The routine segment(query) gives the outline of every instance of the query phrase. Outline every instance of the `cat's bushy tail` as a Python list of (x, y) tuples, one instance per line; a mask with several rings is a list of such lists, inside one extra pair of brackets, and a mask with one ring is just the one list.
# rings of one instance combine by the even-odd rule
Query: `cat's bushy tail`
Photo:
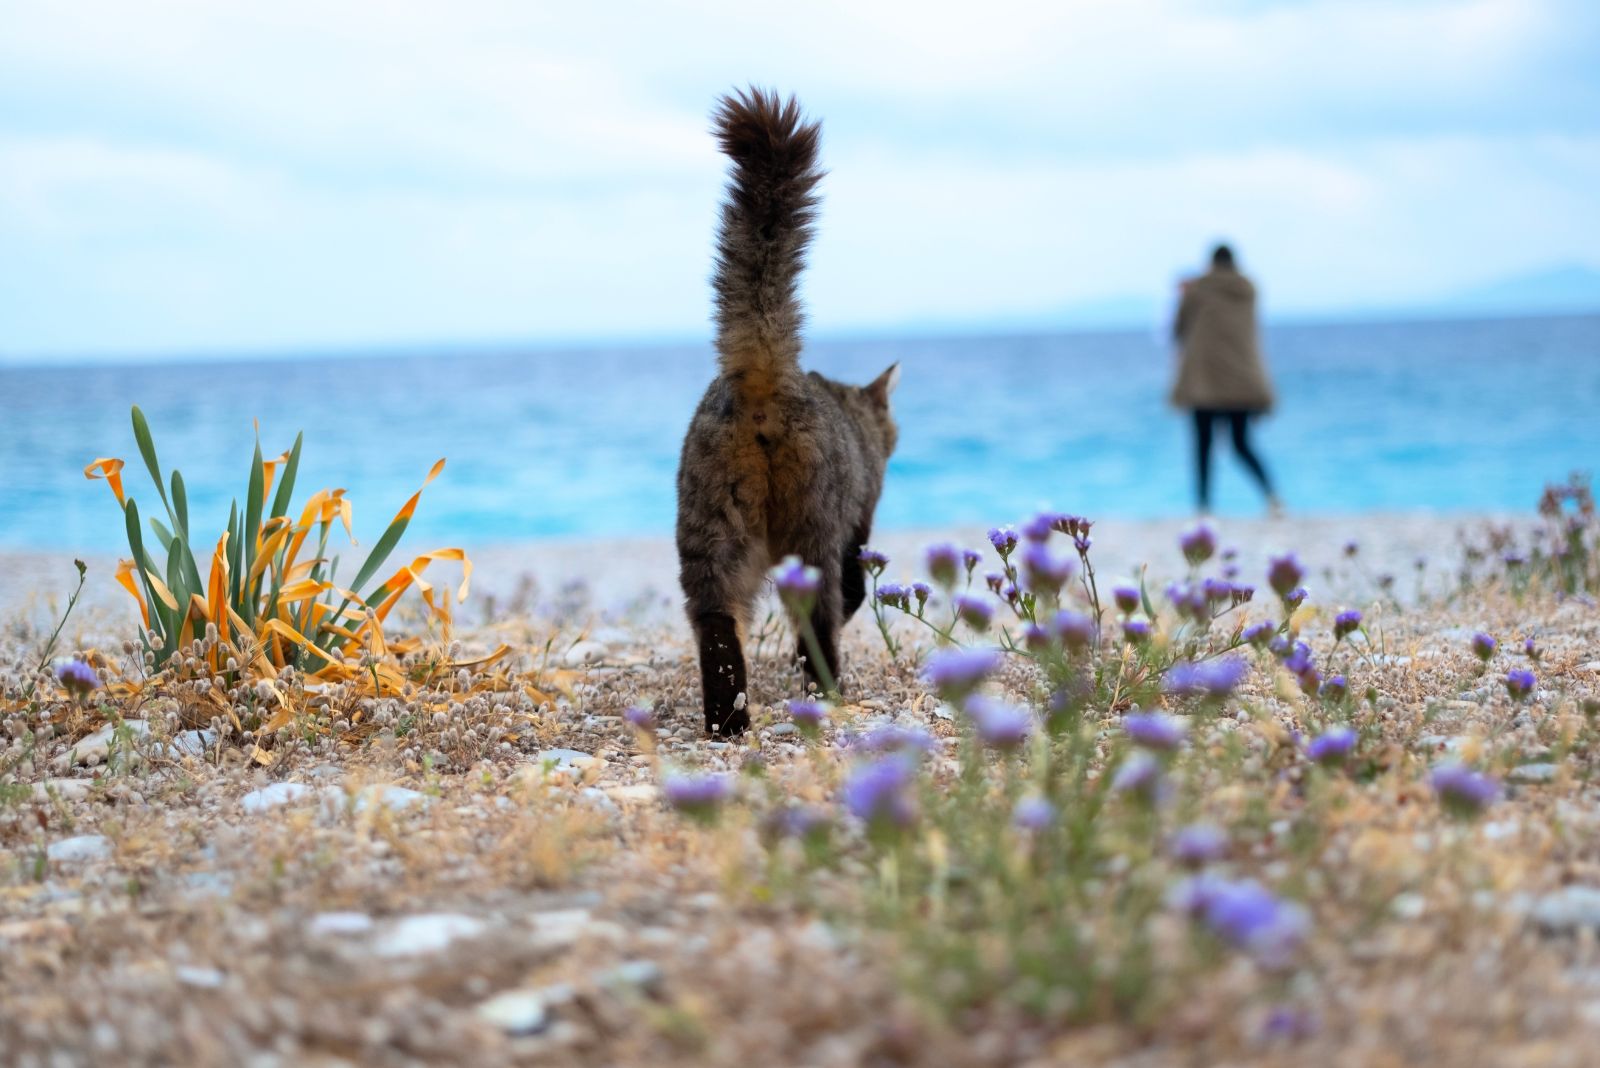
[(720, 220), (714, 278), (717, 346), (723, 371), (757, 379), (774, 379), (797, 370), (803, 316), (796, 291), (817, 203), (815, 188), (823, 173), (817, 166), (820, 124), (803, 120), (797, 100), (753, 88), (722, 97), (714, 115), (714, 132), (733, 165)]

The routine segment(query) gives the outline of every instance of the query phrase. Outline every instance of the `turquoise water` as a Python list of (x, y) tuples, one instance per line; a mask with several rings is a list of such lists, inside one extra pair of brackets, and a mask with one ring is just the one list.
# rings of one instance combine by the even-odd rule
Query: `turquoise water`
[[(319, 486), (344, 486), (354, 501), (358, 536), (373, 540), (439, 456), (449, 457), (448, 469), (425, 493), (409, 544), (480, 544), (545, 536), (667, 534), (672, 529), (676, 456), (684, 427), (713, 366), (709, 347), (451, 354), (111, 367), (0, 368), (0, 547), (107, 552), (124, 547), (120, 516), (105, 485), (84, 480), (82, 466), (97, 456), (123, 456), (131, 495), (154, 499), (134, 446), (127, 409), (138, 402), (149, 418), (164, 464), (182, 468), (198, 529), (221, 529), (232, 497), (243, 492), (257, 418), (265, 451), (282, 452), (302, 427), (307, 433), (297, 500)], [(1387, 510), (1530, 510), (1545, 480), (1600, 465), (1600, 316), (1448, 323), (1301, 325), (1269, 329), (1266, 344), (1281, 398), (1280, 413), (1258, 425), (1258, 443), (1291, 509), (1308, 512)], [(1012, 521), (1043, 505), (1090, 515), (1153, 516), (1186, 512), (1192, 495), (1189, 424), (1164, 406), (1171, 354), (1153, 335), (1122, 334), (818, 342), (807, 351), (809, 367), (863, 382), (897, 359), (905, 369), (895, 401), (903, 433), (879, 513), (881, 528)], [(1224, 444), (1218, 452), (1217, 510), (1252, 513), (1260, 506)]]

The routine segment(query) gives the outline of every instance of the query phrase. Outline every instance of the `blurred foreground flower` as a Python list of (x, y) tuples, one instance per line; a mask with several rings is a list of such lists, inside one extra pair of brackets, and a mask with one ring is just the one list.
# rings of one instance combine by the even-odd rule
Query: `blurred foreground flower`
[(1187, 732), (1187, 724), (1176, 717), (1160, 713), (1147, 713), (1133, 712), (1124, 715), (1122, 722), (1123, 729), (1135, 744), (1150, 750), (1169, 751), (1176, 750), (1181, 744)]
[(1033, 715), (1027, 708), (1013, 705), (979, 693), (966, 699), (964, 709), (973, 722), (978, 738), (986, 745), (1003, 750), (1015, 749), (1026, 741), (1033, 727)]
[(1536, 687), (1537, 681), (1533, 673), (1524, 669), (1517, 669), (1507, 673), (1504, 680), (1507, 691), (1512, 698), (1517, 701), (1525, 700), (1532, 695)]
[(1307, 748), (1307, 758), (1316, 763), (1326, 765), (1336, 765), (1344, 763), (1354, 750), (1358, 737), (1357, 732), (1347, 726), (1337, 726), (1328, 730), (1311, 741)]
[(94, 668), (83, 660), (73, 659), (59, 666), (56, 672), (57, 681), (74, 697), (82, 697), (96, 689), (101, 685), (98, 675)]
[(1457, 817), (1468, 818), (1475, 817), (1492, 804), (1499, 797), (1499, 784), (1493, 779), (1458, 764), (1445, 764), (1434, 769), (1430, 777), (1431, 785), (1445, 808)]
[(924, 676), (946, 702), (956, 703), (973, 691), (998, 668), (1002, 658), (998, 652), (991, 650), (946, 649), (936, 652), (929, 657)]
[(733, 788), (731, 780), (726, 776), (714, 774), (698, 775), (680, 773), (667, 775), (662, 781), (662, 793), (669, 806), (685, 816), (707, 823), (714, 821), (722, 804), (731, 796)]
[(1175, 664), (1168, 673), (1165, 686), (1169, 692), (1182, 696), (1200, 696), (1210, 699), (1222, 699), (1232, 693), (1243, 681), (1250, 671), (1245, 661), (1236, 657), (1228, 657), (1215, 660)]
[(1206, 823), (1197, 823), (1181, 828), (1169, 838), (1167, 850), (1170, 857), (1179, 863), (1192, 867), (1198, 867), (1225, 856), (1228, 846), (1228, 839), (1224, 831), (1214, 825)]
[(1037, 831), (1045, 829), (1053, 823), (1057, 814), (1056, 806), (1046, 799), (1035, 794), (1019, 799), (1013, 809), (1012, 824), (1022, 830)]
[(844, 805), (850, 813), (874, 830), (896, 829), (908, 826), (916, 819), (915, 804), (909, 793), (916, 776), (914, 761), (906, 754), (898, 753), (855, 767), (846, 778), (843, 788)]

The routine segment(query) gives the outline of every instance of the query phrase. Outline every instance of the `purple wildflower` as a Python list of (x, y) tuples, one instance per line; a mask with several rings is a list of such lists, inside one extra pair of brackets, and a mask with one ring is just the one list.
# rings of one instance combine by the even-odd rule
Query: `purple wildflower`
[(1537, 682), (1535, 675), (1530, 671), (1523, 669), (1516, 669), (1507, 673), (1504, 680), (1505, 688), (1514, 701), (1522, 701), (1533, 695)]
[(873, 576), (880, 576), (890, 561), (885, 554), (875, 549), (869, 548), (863, 548), (859, 553), (857, 559), (865, 570)]
[(926, 551), (926, 561), (928, 572), (935, 582), (947, 590), (953, 587), (958, 580), (961, 567), (961, 556), (959, 548), (947, 543), (930, 546)]
[(1230, 885), (1229, 881), (1218, 875), (1207, 873), (1200, 873), (1180, 879), (1169, 888), (1164, 897), (1168, 907), (1183, 913), (1192, 919), (1198, 919), (1203, 916), (1216, 896), (1226, 887)]
[(1294, 589), (1284, 598), (1284, 602), (1290, 610), (1298, 609), (1309, 597), (1309, 592), (1305, 586), (1299, 586)]
[(772, 809), (763, 822), (763, 829), (770, 838), (791, 838), (805, 840), (815, 840), (826, 834), (829, 826), (827, 816), (814, 806), (785, 804)]
[(911, 611), (910, 592), (908, 588), (896, 583), (883, 583), (876, 588), (876, 597), (878, 602), (888, 607), (898, 608), (907, 612)]
[(1030, 831), (1042, 831), (1053, 823), (1057, 814), (1056, 806), (1046, 799), (1037, 795), (1031, 795), (1019, 799), (1014, 807), (1012, 815), (1012, 824), (1019, 829)]
[(1210, 527), (1203, 523), (1180, 535), (1179, 543), (1186, 560), (1194, 567), (1204, 563), (1214, 555), (1217, 547), (1216, 537)]
[(1346, 726), (1336, 726), (1328, 730), (1311, 741), (1307, 747), (1307, 758), (1316, 763), (1326, 765), (1336, 765), (1344, 763), (1354, 750), (1358, 739), (1357, 732)]
[(1523, 647), (1523, 653), (1531, 662), (1538, 663), (1540, 659), (1541, 652), (1536, 643), (1534, 638), (1530, 637), (1525, 640)]
[(1044, 543), (1031, 541), (1022, 552), (1022, 571), (1028, 587), (1036, 593), (1058, 594), (1062, 586), (1071, 579), (1075, 569), (1074, 563), (1069, 559), (1055, 557)]
[(1167, 674), (1166, 687), (1169, 692), (1183, 696), (1200, 696), (1212, 699), (1224, 699), (1240, 685), (1249, 673), (1248, 663), (1238, 657), (1226, 657), (1215, 660), (1175, 664)]
[(720, 806), (732, 794), (732, 783), (726, 776), (714, 774), (702, 775), (676, 773), (665, 776), (662, 783), (662, 794), (669, 805), (682, 814), (703, 821), (708, 821), (715, 817)]
[(1028, 709), (1006, 703), (978, 693), (965, 701), (964, 709), (973, 722), (979, 738), (985, 744), (1001, 750), (1015, 749), (1026, 741), (1033, 728), (1033, 715)]
[(81, 659), (73, 659), (62, 664), (57, 668), (56, 677), (61, 686), (75, 697), (83, 697), (101, 685), (97, 672), (91, 665)]
[(814, 733), (822, 726), (827, 717), (828, 707), (825, 703), (811, 699), (787, 700), (786, 707), (792, 720), (803, 732)]
[(1344, 547), (1344, 556), (1354, 558), (1359, 552), (1359, 544), (1354, 539), (1346, 543)]
[(960, 594), (955, 596), (952, 602), (957, 616), (970, 627), (977, 631), (984, 631), (990, 626), (993, 616), (993, 609), (990, 603), (982, 598), (966, 594)]
[(1168, 840), (1167, 851), (1173, 860), (1188, 867), (1197, 867), (1219, 859), (1226, 854), (1229, 845), (1227, 835), (1220, 828), (1208, 823), (1195, 823), (1179, 829)]
[(653, 708), (642, 705), (631, 705), (624, 711), (623, 716), (626, 722), (639, 729), (647, 731), (655, 729), (656, 721)]
[(1213, 889), (1204, 908), (1203, 919), (1207, 927), (1221, 939), (1251, 954), (1263, 966), (1276, 969), (1287, 966), (1309, 932), (1311, 918), (1302, 906), (1279, 898), (1254, 880), (1245, 879), (1234, 882), (1224, 882)]
[(925, 679), (937, 690), (944, 699), (953, 703), (975, 689), (998, 668), (1002, 657), (997, 651), (976, 649), (947, 649), (936, 652), (929, 657), (924, 675)]
[(821, 575), (817, 568), (807, 566), (795, 555), (784, 558), (771, 574), (781, 600), (793, 612), (804, 611), (815, 597), (820, 587)]
[(1251, 625), (1241, 632), (1241, 639), (1245, 642), (1258, 648), (1266, 646), (1273, 638), (1277, 630), (1277, 625), (1268, 619)]
[(1335, 675), (1322, 682), (1318, 692), (1323, 699), (1335, 703), (1343, 702), (1348, 696), (1348, 684), (1346, 678), (1342, 675)]
[(1052, 645), (1051, 633), (1043, 627), (1033, 623), (1029, 623), (1024, 626), (1023, 637), (1025, 647), (1031, 652), (1040, 653), (1049, 649)]
[(1210, 606), (1230, 602), (1234, 599), (1235, 589), (1231, 583), (1217, 578), (1209, 577), (1201, 583), (1200, 592)]
[(1054, 617), (1052, 626), (1055, 633), (1069, 652), (1080, 652), (1088, 648), (1093, 643), (1095, 631), (1094, 621), (1085, 614), (1069, 610), (1062, 610)]
[(1151, 626), (1146, 620), (1125, 620), (1122, 626), (1124, 638), (1129, 643), (1135, 645), (1143, 645), (1148, 641), (1151, 635)]
[(858, 765), (847, 776), (843, 788), (844, 806), (858, 819), (875, 829), (905, 827), (914, 821), (916, 813), (909, 789), (915, 778), (915, 765), (906, 754), (894, 754), (869, 763)]
[(1308, 663), (1295, 673), (1296, 679), (1302, 691), (1308, 696), (1316, 696), (1320, 691), (1322, 684), (1322, 673), (1316, 668)]
[(1268, 1042), (1298, 1042), (1312, 1037), (1320, 1028), (1320, 1022), (1316, 1013), (1308, 1009), (1288, 1004), (1281, 1004), (1271, 1007), (1262, 1022), (1260, 1034), (1262, 1039)]
[(915, 598), (919, 615), (932, 593), (931, 587), (926, 583), (918, 581), (911, 584), (909, 588), (911, 593)]
[(1141, 595), (1138, 589), (1127, 586), (1118, 586), (1113, 591), (1113, 598), (1118, 608), (1126, 615), (1131, 615), (1141, 607)]
[(874, 753), (896, 753), (914, 756), (929, 752), (936, 747), (936, 741), (928, 732), (920, 728), (906, 727), (895, 724), (882, 724), (863, 733), (852, 735), (847, 742), (851, 748)]
[(1334, 619), (1333, 631), (1336, 643), (1342, 640), (1360, 628), (1363, 619), (1361, 611), (1351, 609), (1340, 613)]
[(1124, 730), (1135, 744), (1146, 749), (1161, 751), (1175, 751), (1181, 744), (1187, 732), (1187, 725), (1185, 721), (1166, 714), (1131, 712), (1123, 716), (1122, 725)]
[(969, 581), (975, 568), (981, 563), (981, 555), (978, 551), (968, 548), (961, 549), (962, 559)]
[(987, 536), (991, 544), (1003, 559), (1007, 558), (1016, 547), (1018, 540), (1017, 532), (1009, 527), (991, 528)]
[(993, 572), (985, 573), (985, 583), (990, 590), (997, 595), (1002, 595), (1002, 590), (1006, 583), (1006, 577), (1002, 574)]
[(1066, 518), (1058, 513), (1044, 512), (1039, 514), (1025, 524), (1022, 530), (1023, 537), (1033, 543), (1043, 543), (1047, 541), (1051, 533), (1057, 529), (1057, 524)]
[(1430, 775), (1430, 782), (1441, 803), (1451, 813), (1462, 818), (1475, 817), (1499, 797), (1499, 785), (1494, 779), (1471, 770), (1460, 764), (1450, 763), (1437, 766)]
[(1487, 633), (1479, 632), (1473, 635), (1470, 643), (1473, 654), (1484, 663), (1488, 663), (1493, 657), (1497, 649), (1497, 641)]
[(1304, 577), (1304, 570), (1292, 552), (1282, 556), (1270, 558), (1267, 574), (1268, 583), (1281, 598), (1288, 599)]
[(1162, 768), (1160, 762), (1150, 753), (1141, 751), (1134, 753), (1119, 766), (1112, 779), (1110, 787), (1113, 792), (1127, 794), (1152, 803), (1159, 800), (1163, 792)]

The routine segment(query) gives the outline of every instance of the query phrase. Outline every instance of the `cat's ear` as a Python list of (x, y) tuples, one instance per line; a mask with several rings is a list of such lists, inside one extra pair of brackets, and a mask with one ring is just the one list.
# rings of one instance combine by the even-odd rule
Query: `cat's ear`
[(864, 389), (865, 394), (879, 406), (885, 408), (889, 407), (889, 398), (896, 387), (900, 377), (900, 367), (897, 361), (887, 369)]

